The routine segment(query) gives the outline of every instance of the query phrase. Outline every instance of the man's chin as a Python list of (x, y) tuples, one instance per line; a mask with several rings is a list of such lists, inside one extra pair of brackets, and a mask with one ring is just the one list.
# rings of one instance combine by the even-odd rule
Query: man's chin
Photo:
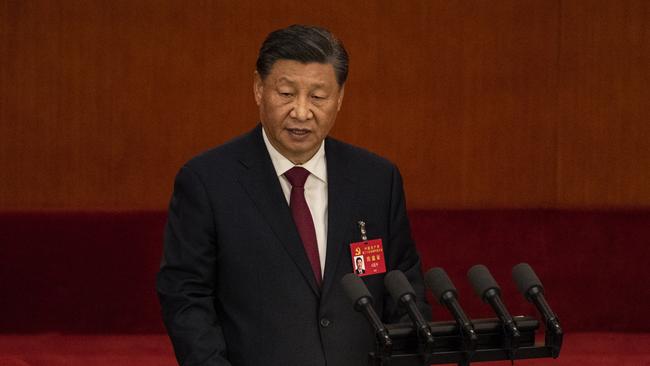
[(300, 140), (292, 139), (287, 139), (283, 141), (283, 147), (288, 151), (295, 154), (303, 154), (315, 149), (313, 148), (318, 145), (311, 139)]
[(296, 146), (296, 144), (291, 144), (289, 149), (285, 149), (286, 154), (282, 154), (296, 164), (302, 164), (309, 160), (314, 155), (317, 150), (314, 147), (312, 143), (308, 147), (302, 146)]

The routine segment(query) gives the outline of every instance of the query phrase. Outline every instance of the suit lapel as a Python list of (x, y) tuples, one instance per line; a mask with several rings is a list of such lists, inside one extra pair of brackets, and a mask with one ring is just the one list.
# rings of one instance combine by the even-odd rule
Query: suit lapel
[(336, 279), (336, 271), (342, 254), (348, 247), (349, 241), (353, 236), (356, 225), (352, 213), (352, 202), (354, 201), (357, 184), (351, 175), (352, 171), (348, 168), (349, 156), (344, 156), (337, 142), (327, 138), (325, 142), (327, 164), (328, 184), (328, 224), (326, 261), (322, 292), (324, 298)]
[(250, 147), (240, 161), (246, 168), (239, 178), (239, 182), (244, 188), (257, 208), (300, 271), (316, 295), (321, 295), (315, 280), (314, 275), (300, 238), (292, 218), (291, 213), (281, 188), (278, 178), (263, 140), (260, 125), (248, 137)]

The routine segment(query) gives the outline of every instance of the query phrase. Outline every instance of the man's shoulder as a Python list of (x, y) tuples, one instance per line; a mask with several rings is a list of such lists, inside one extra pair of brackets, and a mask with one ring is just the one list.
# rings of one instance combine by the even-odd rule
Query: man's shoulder
[(216, 168), (225, 169), (232, 166), (237, 166), (243, 158), (255, 153), (254, 150), (260, 142), (256, 142), (256, 139), (261, 139), (261, 133), (258, 126), (252, 130), (200, 153), (187, 161), (184, 166), (199, 172), (206, 169), (213, 170)]
[(366, 149), (334, 138), (328, 137), (326, 140), (326, 155), (328, 159), (335, 158), (343, 160), (352, 167), (358, 167), (364, 169), (392, 170), (396, 167), (394, 163), (388, 159)]

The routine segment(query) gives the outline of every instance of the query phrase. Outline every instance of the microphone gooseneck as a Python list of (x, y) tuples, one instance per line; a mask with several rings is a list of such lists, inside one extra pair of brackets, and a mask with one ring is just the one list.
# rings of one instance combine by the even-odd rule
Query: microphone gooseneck
[(526, 263), (521, 263), (513, 267), (512, 272), (513, 279), (519, 291), (528, 301), (533, 303), (545, 319), (547, 329), (557, 334), (562, 334), (562, 330), (557, 317), (551, 309), (544, 297), (544, 289), (542, 284), (530, 265)]
[(521, 335), (512, 316), (511, 316), (501, 298), (501, 289), (489, 271), (486, 266), (479, 264), (472, 267), (468, 272), (468, 278), (477, 295), (485, 302), (489, 304), (495, 312), (503, 324), (506, 331), (514, 340), (518, 339)]
[(426, 286), (432, 291), (437, 301), (448, 309), (456, 321), (464, 337), (474, 343), (477, 339), (473, 324), (466, 315), (459, 303), (457, 299), (458, 297), (456, 289), (446, 273), (442, 268), (437, 267), (429, 270), (424, 277)]
[(341, 282), (343, 290), (351, 301), (355, 310), (364, 314), (374, 329), (377, 342), (381, 345), (380, 349), (386, 358), (392, 351), (392, 341), (386, 328), (372, 306), (373, 302), (373, 298), (362, 279), (352, 273), (348, 273), (342, 277)]
[(386, 288), (395, 302), (405, 307), (411, 320), (415, 325), (420, 343), (423, 344), (425, 352), (430, 353), (433, 349), (434, 338), (431, 330), (427, 322), (418, 308), (417, 308), (415, 292), (404, 273), (398, 270), (392, 270), (384, 277), (384, 283)]

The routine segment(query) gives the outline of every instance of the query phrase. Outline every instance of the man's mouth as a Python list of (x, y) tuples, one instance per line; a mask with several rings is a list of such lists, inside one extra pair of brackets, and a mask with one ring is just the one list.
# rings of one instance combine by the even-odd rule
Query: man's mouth
[(298, 136), (303, 136), (308, 134), (309, 132), (310, 134), (310, 130), (306, 129), (290, 128), (288, 128), (287, 131), (288, 131), (292, 134)]

